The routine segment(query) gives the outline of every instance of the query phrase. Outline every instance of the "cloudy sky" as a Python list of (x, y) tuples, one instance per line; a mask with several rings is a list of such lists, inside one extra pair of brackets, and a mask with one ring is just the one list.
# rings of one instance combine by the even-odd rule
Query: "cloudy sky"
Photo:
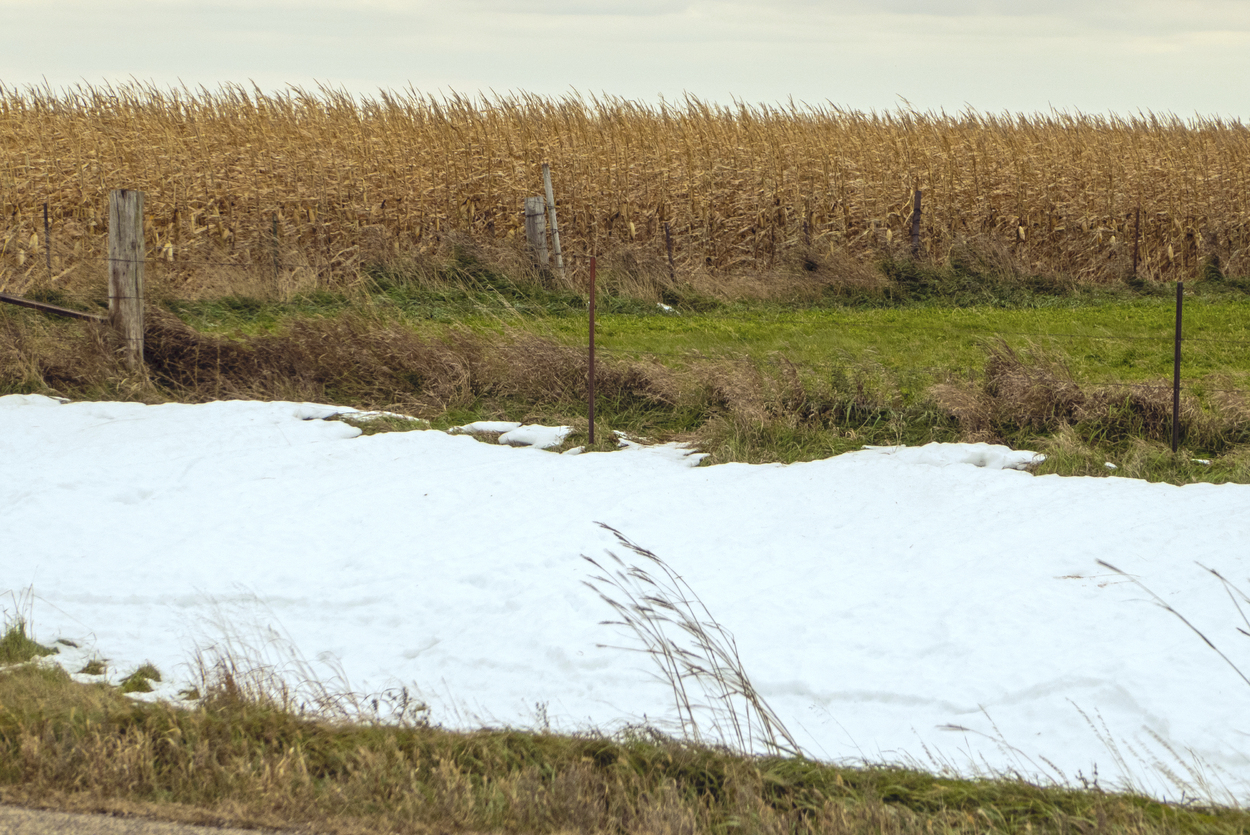
[(831, 103), (861, 109), (891, 110), (906, 101), (918, 109), (1005, 111), (1073, 110), (1127, 114), (1145, 110), (1249, 119), (1250, 109), (1250, 2), (1239, 0), (761, 0), (581, 0), (101, 0), (0, 0), (0, 83), (13, 86), (139, 79), (163, 86), (254, 82), (266, 91), (320, 82), (361, 94), (411, 86), (422, 92), (606, 93), (653, 102), (690, 93), (711, 101)]

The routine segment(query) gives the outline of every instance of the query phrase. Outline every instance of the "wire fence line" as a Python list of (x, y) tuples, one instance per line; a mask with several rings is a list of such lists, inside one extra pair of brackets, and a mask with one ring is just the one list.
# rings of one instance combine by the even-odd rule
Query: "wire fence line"
[[(1163, 333), (1149, 335), (1135, 334), (1098, 334), (1042, 331), (988, 329), (962, 325), (937, 326), (887, 322), (831, 321), (822, 324), (828, 327), (866, 329), (946, 337), (975, 337), (981, 339), (1012, 337), (1074, 341), (1175, 343), (1178, 357), (1182, 342), (1199, 342), (1240, 348), (1250, 345), (1250, 340), (1203, 336), (1182, 337), (1179, 322), (1181, 296), (1178, 285), (1178, 328), (1175, 336)], [(173, 249), (167, 246), (138, 257), (76, 257), (77, 261), (129, 265), (153, 263), (171, 267), (210, 267), (277, 273), (287, 268), (281, 257), (275, 228), (271, 259), (251, 250), (244, 261), (228, 261), (204, 259), (173, 259)], [(1105, 383), (1104, 387), (1150, 391), (1182, 390), (1187, 391), (1242, 393), (1242, 389), (1209, 388), (1200, 384), (1171, 385), (1120, 383)], [(974, 370), (914, 366), (890, 369), (896, 373), (927, 373), (937, 375), (977, 375)], [(640, 356), (690, 359), (700, 356), (698, 351), (640, 351), (631, 352)], [(107, 303), (111, 309), (116, 302), (142, 300), (141, 296), (113, 292)], [(73, 314), (44, 303), (47, 312), (82, 316), (85, 310)], [(79, 302), (93, 303), (102, 308), (105, 304), (104, 300), (78, 298)], [(629, 353), (608, 349), (605, 353), (611, 356), (623, 356)], [(49, 274), (51, 279), (51, 251), (48, 255)], [(143, 328), (141, 320), (136, 320), (140, 332)], [(578, 256), (570, 252), (570, 261)]]

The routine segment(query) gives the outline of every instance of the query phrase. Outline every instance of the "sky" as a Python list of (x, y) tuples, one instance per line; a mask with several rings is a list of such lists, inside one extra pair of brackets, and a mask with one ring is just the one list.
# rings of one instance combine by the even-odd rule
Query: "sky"
[(1243, 119), (1250, 115), (1250, 3), (1245, 0), (922, 0), (582, 0), (408, 0), (109, 0), (0, 0), (0, 83), (15, 87), (138, 80), (162, 87), (254, 84), (266, 91), (323, 85), (370, 97), (385, 89), (412, 89), (429, 94), (608, 94), (653, 103), (693, 95), (711, 103), (828, 104), (864, 110), (896, 109), (999, 112), (1167, 113)]

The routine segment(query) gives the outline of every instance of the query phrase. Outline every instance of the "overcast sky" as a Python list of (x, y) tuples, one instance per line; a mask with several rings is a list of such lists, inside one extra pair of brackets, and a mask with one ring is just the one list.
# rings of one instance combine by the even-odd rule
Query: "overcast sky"
[(166, 86), (254, 82), (266, 91), (320, 82), (361, 94), (411, 86), (422, 92), (606, 93), (653, 102), (689, 93), (715, 102), (827, 102), (851, 108), (889, 110), (907, 101), (917, 109), (1004, 111), (1164, 112), (1250, 118), (1250, 0), (1236, 0), (813, 0), (669, 0), (357, 0), (0, 0), (0, 81), (8, 86), (139, 80)]

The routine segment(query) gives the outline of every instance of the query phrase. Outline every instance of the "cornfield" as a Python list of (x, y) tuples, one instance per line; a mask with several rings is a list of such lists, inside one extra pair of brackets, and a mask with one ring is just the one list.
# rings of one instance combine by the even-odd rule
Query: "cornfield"
[(52, 90), (0, 88), (0, 289), (20, 291), (44, 280), (67, 288), (102, 274), (109, 190), (126, 187), (145, 191), (147, 255), (194, 292), (199, 266), (208, 263), (303, 271), (330, 283), (372, 264), (436, 251), (452, 238), (520, 246), (524, 238), (523, 200), (542, 193), (541, 163), (551, 163), (564, 250), (574, 256), (625, 249), (665, 259), (667, 224), (678, 270), (713, 276), (774, 273), (800, 257), (833, 256), (867, 262), (889, 255), (908, 256), (913, 191), (923, 192), (920, 259), (943, 262), (967, 251), (992, 253), (1020, 271), (1103, 283), (1125, 279), (1137, 252), (1139, 276), (1157, 281), (1188, 278), (1213, 261), (1228, 273), (1249, 273), (1250, 132), (1239, 122), (1145, 115), (1123, 118), (1060, 113), (1012, 116), (975, 113), (855, 112), (831, 106), (714, 106), (689, 97), (680, 104), (645, 105), (615, 98), (433, 98), (410, 90), (362, 100), (328, 89), (267, 94), (238, 87), (193, 91), (131, 86)]

